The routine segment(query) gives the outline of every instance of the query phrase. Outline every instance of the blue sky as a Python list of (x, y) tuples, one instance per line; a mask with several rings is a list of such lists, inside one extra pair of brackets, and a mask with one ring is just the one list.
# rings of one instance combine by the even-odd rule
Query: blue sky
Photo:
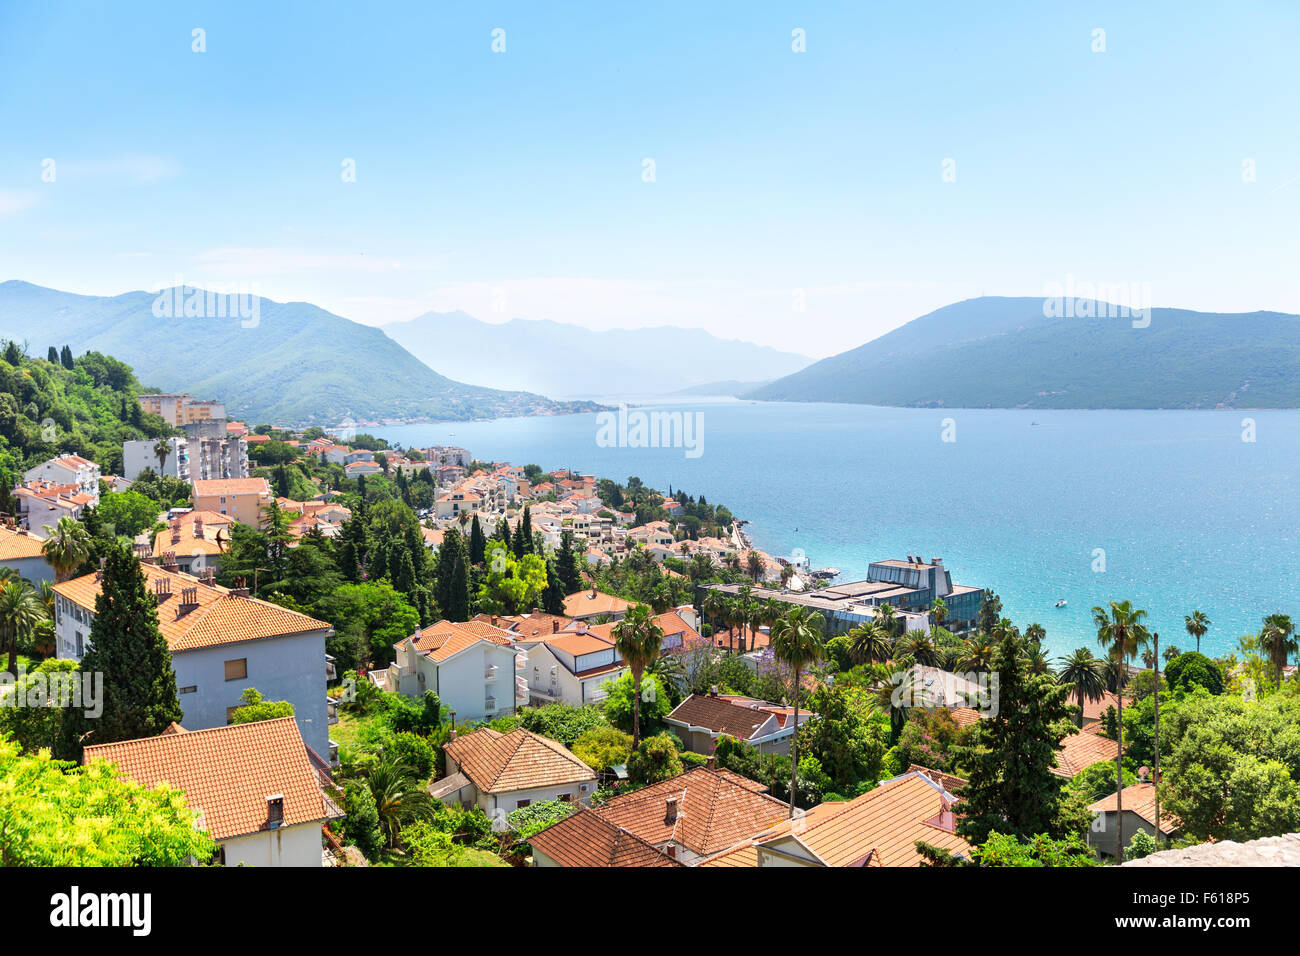
[[(1300, 309), (1296, 219), (1300, 204), (1300, 7), (1292, 3), (704, 4), (316, 4), (7, 3), (0, 14), (0, 276), (98, 295), (185, 282), (243, 284), (277, 300), (307, 300), (371, 325), (457, 307), (484, 319), (551, 318), (599, 328), (678, 324), (821, 356), (855, 346), (932, 308), (977, 294), (1041, 295), (1049, 282), (1149, 283), (1153, 303), (1209, 310)], [(206, 53), (191, 52), (193, 29), (205, 30)], [(792, 51), (793, 30), (804, 30), (807, 52)], [(505, 53), (492, 52), (495, 28), (505, 29)], [(356, 182), (341, 177), (346, 159), (356, 160)], [(643, 181), (644, 160), (654, 160), (654, 182)]]

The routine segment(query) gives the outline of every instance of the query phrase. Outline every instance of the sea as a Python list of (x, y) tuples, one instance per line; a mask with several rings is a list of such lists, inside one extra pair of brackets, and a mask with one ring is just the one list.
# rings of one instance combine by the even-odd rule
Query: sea
[(874, 559), (940, 556), (956, 582), (997, 591), (1006, 616), (1022, 627), (1040, 622), (1054, 657), (1084, 645), (1097, 650), (1091, 607), (1124, 598), (1147, 610), (1149, 627), (1160, 633), (1162, 647), (1195, 648), (1183, 618), (1197, 608), (1213, 621), (1201, 648), (1210, 655), (1228, 652), (1269, 613), (1289, 613), (1300, 622), (1300, 497), (1300, 411), (1034, 410), (911, 409), (839, 404), (775, 403), (704, 399), (676, 402), (630, 397), (609, 413), (369, 428), (371, 432), (409, 448), (454, 443), (480, 459), (563, 468), (624, 481), (631, 475), (660, 490), (679, 489), (732, 509), (756, 547), (777, 557), (805, 553), (814, 568), (839, 568), (838, 582), (860, 580)]

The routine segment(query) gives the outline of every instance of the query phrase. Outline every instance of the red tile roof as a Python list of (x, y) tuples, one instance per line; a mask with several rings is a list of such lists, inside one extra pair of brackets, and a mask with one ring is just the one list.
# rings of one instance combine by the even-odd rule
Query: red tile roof
[(572, 867), (657, 867), (682, 865), (644, 840), (604, 819), (596, 813), (586, 808), (581, 808), (567, 818), (536, 834), (529, 839), (531, 846), (563, 866)]
[(449, 758), (455, 761), (460, 771), (474, 783), (478, 790), (485, 793), (500, 793), (576, 783), (595, 782), (595, 772), (558, 742), (520, 728), (503, 735), (490, 728), (482, 728), (447, 743), (444, 748)]
[(333, 815), (321, 791), (294, 717), (192, 731), (176, 728), (156, 737), (85, 747), (83, 763), (101, 759), (114, 763), (122, 774), (151, 789), (163, 782), (186, 792), (188, 806), (201, 812), (200, 825), (219, 841), (268, 829), (268, 796), (283, 796), (283, 826), (323, 821)]

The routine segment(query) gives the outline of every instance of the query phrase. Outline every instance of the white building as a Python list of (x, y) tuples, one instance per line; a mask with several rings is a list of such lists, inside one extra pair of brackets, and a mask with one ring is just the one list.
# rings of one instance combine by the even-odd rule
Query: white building
[(583, 623), (578, 623), (580, 630), (564, 631), (518, 642), (528, 653), (525, 671), (530, 700), (534, 705), (561, 702), (574, 706), (583, 706), (604, 700), (607, 695), (602, 686), (608, 681), (619, 679), (626, 668), (612, 641), (590, 632)]
[(190, 482), (190, 462), (187, 439), (183, 437), (172, 437), (161, 440), (167, 443), (169, 449), (160, 466), (157, 450), (158, 440), (131, 440), (123, 442), (123, 468), (125, 476), (133, 480), (146, 469), (152, 470), (155, 474), (172, 476), (186, 482)]
[(42, 541), (26, 532), (0, 526), (0, 567), (10, 568), (21, 577), (35, 583), (45, 580), (54, 580), (55, 574), (53, 569), (46, 561), (41, 551)]
[(516, 649), (510, 632), (483, 622), (474, 621), (459, 623), (444, 620), (421, 630), (395, 645), (396, 659), (383, 676), (385, 689), (416, 698), (430, 690), (438, 694), (444, 708), (455, 712), (457, 721), (488, 720), (513, 713), (521, 702), (515, 683)]
[(78, 493), (88, 494), (98, 502), (100, 470), (97, 464), (76, 454), (65, 454), (42, 463), (26, 471), (24, 475), (26, 482), (42, 481), (57, 485), (75, 485)]
[(191, 731), (174, 724), (160, 736), (86, 747), (82, 762), (109, 761), (125, 776), (150, 789), (163, 782), (185, 792), (187, 805), (199, 812), (197, 826), (210, 834), (218, 846), (217, 861), (226, 866), (319, 867), (323, 864), (321, 824), (344, 815), (322, 788), (321, 766), (305, 745), (293, 718), (287, 717), (258, 722)]

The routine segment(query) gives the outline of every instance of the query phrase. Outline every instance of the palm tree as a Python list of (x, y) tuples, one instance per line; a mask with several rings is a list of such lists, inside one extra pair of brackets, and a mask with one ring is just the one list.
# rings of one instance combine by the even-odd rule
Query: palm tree
[(877, 606), (876, 617), (882, 625), (886, 634), (893, 640), (902, 636), (905, 621), (897, 616), (895, 608), (890, 603), (886, 602)]
[(37, 592), (23, 579), (10, 579), (0, 587), (0, 645), (8, 648), (8, 671), (17, 676), (17, 658), (19, 638), (29, 636), (40, 624), (48, 619), (48, 613)]
[(910, 669), (896, 674), (884, 663), (872, 663), (866, 667), (865, 683), (874, 709), (890, 719), (892, 738), (896, 740), (906, 721), (912, 705), (924, 692), (917, 685), (915, 672)]
[[(1146, 610), (1133, 608), (1129, 600), (1109, 602), (1109, 610), (1097, 605), (1092, 609), (1093, 621), (1097, 628), (1098, 642), (1110, 655), (1118, 665), (1122, 676), (1127, 662), (1149, 643), (1150, 635), (1144, 623), (1147, 614)], [(1123, 836), (1122, 777), (1123, 725), (1122, 718), (1123, 698), (1122, 685), (1117, 697), (1117, 831), (1117, 860), (1122, 864), (1124, 849)]]
[(957, 666), (959, 670), (982, 673), (990, 672), (993, 668), (994, 661), (996, 656), (996, 647), (987, 637), (982, 635), (967, 639), (964, 643), (958, 657)]
[(646, 605), (636, 605), (627, 612), (622, 620), (615, 624), (612, 631), (618, 653), (631, 669), (633, 680), (633, 736), (632, 749), (636, 751), (640, 742), (640, 686), (643, 672), (654, 663), (660, 653), (664, 633)]
[(1274, 669), (1275, 679), (1281, 686), (1283, 675), (1283, 670), (1290, 655), (1296, 653), (1298, 648), (1294, 624), (1288, 615), (1277, 613), (1266, 616), (1263, 620), (1263, 627), (1260, 633), (1260, 644), (1267, 652)]
[(793, 670), (793, 700), (794, 714), (791, 753), (791, 774), (789, 816), (793, 819), (797, 781), (799, 720), (799, 704), (802, 671), (822, 657), (821, 637), (825, 621), (821, 614), (801, 606), (793, 606), (771, 627), (770, 644), (775, 656)]
[(1024, 635), (1027, 641), (1033, 644), (1041, 644), (1047, 635), (1044, 626), (1036, 622), (1030, 624), (1026, 629)]
[(374, 799), (380, 823), (390, 847), (395, 846), (400, 829), (410, 822), (431, 817), (435, 808), (423, 781), (419, 780), (396, 752), (382, 754), (377, 763), (370, 768), (366, 775), (366, 784)]
[(850, 652), (852, 660), (856, 663), (872, 663), (888, 661), (892, 652), (892, 644), (878, 620), (873, 619), (863, 624), (852, 628), (847, 635), (850, 639)]
[(916, 665), (938, 667), (940, 656), (939, 651), (934, 641), (927, 633), (920, 631), (913, 631), (897, 640), (894, 647), (896, 656), (910, 658)]
[(162, 477), (166, 460), (171, 451), (170, 443), (164, 438), (160, 438), (153, 447), (153, 451), (159, 462), (158, 475)]
[(56, 572), (56, 579), (60, 583), (69, 579), (74, 571), (90, 557), (91, 538), (84, 525), (73, 519), (65, 516), (60, 518), (56, 525), (42, 546), (42, 553), (46, 560)]
[(1086, 648), (1078, 648), (1070, 656), (1060, 658), (1061, 668), (1057, 677), (1058, 683), (1072, 687), (1077, 697), (1080, 710), (1079, 726), (1082, 727), (1085, 699), (1096, 701), (1103, 699), (1106, 689), (1105, 662), (1097, 658)]
[(936, 630), (942, 627), (948, 616), (948, 609), (945, 601), (940, 597), (936, 597), (932, 602), (930, 608), (930, 615), (932, 622), (932, 628)]
[(724, 617), (728, 598), (722, 591), (710, 588), (701, 601), (701, 610), (713, 623), (715, 627), (720, 623), (725, 624)]
[(1196, 651), (1200, 654), (1200, 642), (1203, 635), (1207, 632), (1208, 628), (1212, 623), (1208, 617), (1200, 610), (1195, 610), (1185, 617), (1185, 626), (1188, 633), (1196, 639)]

